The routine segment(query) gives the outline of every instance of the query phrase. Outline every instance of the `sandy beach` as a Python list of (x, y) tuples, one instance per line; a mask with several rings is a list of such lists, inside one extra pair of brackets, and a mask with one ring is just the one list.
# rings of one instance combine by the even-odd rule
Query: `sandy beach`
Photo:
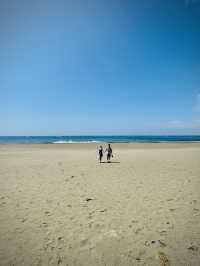
[(166, 143), (138, 144), (112, 144), (114, 155), (112, 163), (98, 163), (96, 144), (0, 145), (0, 266), (58, 265), (93, 266), (99, 265), (116, 266), (136, 265), (160, 266), (200, 266), (200, 143)]

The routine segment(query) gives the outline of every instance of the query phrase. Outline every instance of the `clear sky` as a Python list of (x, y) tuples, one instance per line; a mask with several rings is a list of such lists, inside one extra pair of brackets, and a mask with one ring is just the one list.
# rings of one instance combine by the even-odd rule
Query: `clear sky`
[(0, 135), (55, 135), (152, 134), (200, 134), (200, 0), (81, 0), (33, 0), (0, 0)]

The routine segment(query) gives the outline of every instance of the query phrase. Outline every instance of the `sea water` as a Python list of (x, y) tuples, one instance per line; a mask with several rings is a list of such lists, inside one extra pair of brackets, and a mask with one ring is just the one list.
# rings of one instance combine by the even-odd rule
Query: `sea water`
[(54, 144), (58, 144), (83, 143), (99, 143), (103, 142), (110, 143), (122, 143), (143, 142), (149, 143), (166, 142), (183, 142), (200, 141), (200, 135), (172, 135), (168, 136), (160, 135), (155, 136), (151, 135), (142, 136), (138, 135), (138, 136), (134, 135), (136, 136), (0, 136), (0, 144), (46, 144), (50, 143)]

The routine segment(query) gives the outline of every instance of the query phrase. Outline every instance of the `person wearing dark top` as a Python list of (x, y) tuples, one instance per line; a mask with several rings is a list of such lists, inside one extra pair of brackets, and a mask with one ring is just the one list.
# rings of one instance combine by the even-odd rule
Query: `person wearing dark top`
[(108, 148), (106, 149), (107, 155), (107, 162), (110, 162), (110, 158), (113, 157), (112, 149), (110, 144), (108, 144)]
[(103, 148), (104, 147), (100, 146), (99, 151), (99, 162), (101, 163), (103, 156)]

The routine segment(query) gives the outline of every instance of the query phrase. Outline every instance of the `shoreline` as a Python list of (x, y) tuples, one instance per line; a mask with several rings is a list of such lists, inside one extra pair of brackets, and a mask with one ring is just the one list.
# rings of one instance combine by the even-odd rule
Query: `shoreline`
[(138, 144), (143, 144), (156, 143), (154, 144), (163, 143), (200, 143), (200, 135), (148, 135), (116, 136), (92, 136), (26, 136), (0, 136), (0, 144), (91, 144), (89, 143), (99, 145), (108, 143), (117, 144), (130, 144), (134, 143)]
[(13, 142), (7, 143), (0, 143), (0, 147), (2, 145), (80, 145), (91, 145), (106, 144), (110, 143), (111, 144), (148, 144), (182, 144), (180, 143), (187, 144), (191, 144), (195, 143), (200, 144), (200, 140), (194, 141), (185, 141), (179, 140), (181, 141), (175, 140), (177, 141), (135, 141), (129, 142), (123, 141), (125, 142), (104, 141), (94, 142), (96, 141), (86, 142), (74, 142), (56, 142), (32, 143), (31, 142), (27, 143), (20, 142), (16, 143), (11, 143)]
[(112, 145), (117, 146), (155, 146), (155, 147), (160, 145), (164, 147), (165, 146), (169, 145), (170, 146), (177, 145), (182, 146), (180, 145), (189, 146), (187, 145), (195, 146), (195, 145), (200, 147), (200, 141), (161, 141), (163, 142), (97, 142), (83, 142), (63, 143), (0, 143), (0, 147), (3, 146), (27, 146), (51, 146), (60, 147), (64, 146), (65, 147), (70, 146), (72, 147), (81, 146), (85, 147), (90, 146), (106, 145), (109, 143)]

